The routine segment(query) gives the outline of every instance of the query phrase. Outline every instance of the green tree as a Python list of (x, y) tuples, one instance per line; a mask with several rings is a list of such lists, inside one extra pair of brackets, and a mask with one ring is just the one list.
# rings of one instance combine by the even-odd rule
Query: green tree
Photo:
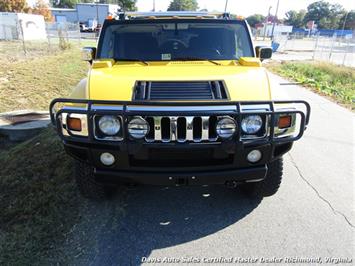
[(26, 0), (1, 0), (0, 3), (0, 12), (27, 12), (28, 10), (28, 8)]
[(256, 24), (263, 23), (265, 20), (265, 16), (264, 16), (260, 14), (256, 14), (252, 15), (246, 18), (246, 19), (251, 27), (255, 27)]
[(337, 4), (331, 4), (327, 2), (323, 1), (319, 1), (311, 4), (307, 7), (307, 12), (304, 19), (305, 23), (312, 20), (317, 24), (319, 29), (336, 29), (341, 28), (341, 20), (346, 13), (345, 9), (341, 5)]
[(329, 29), (341, 29), (342, 27), (341, 19), (342, 21), (342, 19), (346, 14), (347, 13), (345, 9), (339, 4), (333, 4), (332, 6), (331, 4), (330, 11), (331, 15), (329, 19), (328, 25), (327, 25)]
[(113, 4), (118, 4), (124, 12), (125, 11), (137, 11), (137, 9), (136, 4), (137, 0), (104, 0), (99, 2)]
[[(351, 10), (341, 18), (340, 23), (340, 27), (341, 29), (345, 26), (344, 28), (344, 29), (353, 30), (355, 29), (355, 10)], [(345, 25), (344, 24), (344, 20), (345, 21)], [(346, 19), (346, 22), (345, 20)]]
[(53, 4), (54, 7), (65, 8), (75, 8), (75, 5), (80, 1), (78, 0), (60, 0), (58, 1), (54, 1)]
[(327, 19), (330, 15), (330, 4), (327, 2), (323, 1), (319, 1), (311, 4), (307, 7), (307, 12), (305, 16), (304, 21), (306, 23), (309, 21), (315, 21), (316, 24), (321, 28), (323, 27), (323, 23), (321, 26), (321, 20)]
[(306, 14), (306, 10), (294, 11), (296, 10), (290, 10), (284, 15), (286, 15), (286, 19), (284, 20), (285, 24), (290, 25), (291, 25), (296, 28), (303, 28), (305, 25), (304, 19)]
[(172, 0), (167, 10), (170, 11), (195, 11), (199, 8), (196, 0)]

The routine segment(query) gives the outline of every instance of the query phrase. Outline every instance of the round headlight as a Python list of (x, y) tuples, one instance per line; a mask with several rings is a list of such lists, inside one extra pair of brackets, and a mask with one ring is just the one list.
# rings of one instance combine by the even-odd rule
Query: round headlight
[(236, 124), (234, 120), (231, 118), (227, 117), (225, 118), (221, 118), (223, 119), (219, 120), (216, 126), (216, 131), (219, 137), (226, 139), (231, 137), (235, 134), (236, 130)]
[(120, 130), (121, 126), (120, 120), (116, 117), (115, 116), (105, 115), (99, 119), (99, 128), (102, 132), (103, 133), (110, 136), (116, 135)]
[(128, 125), (128, 131), (129, 133), (133, 138), (140, 139), (144, 138), (148, 133), (149, 131), (149, 126), (148, 122), (144, 119), (140, 117), (136, 117), (131, 120)]
[(262, 127), (263, 123), (262, 118), (258, 115), (251, 115), (244, 118), (241, 123), (241, 127), (243, 131), (244, 132), (248, 134), (254, 134), (258, 132)]

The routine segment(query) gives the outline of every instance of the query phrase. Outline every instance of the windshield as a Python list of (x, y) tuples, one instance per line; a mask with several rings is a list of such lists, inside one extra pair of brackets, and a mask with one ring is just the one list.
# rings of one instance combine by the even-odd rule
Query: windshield
[(220, 23), (216, 22), (157, 22), (141, 23), (109, 24), (105, 27), (100, 37), (97, 58), (108, 58), (118, 60), (164, 61), (175, 60), (235, 60), (247, 56), (253, 56), (252, 47), (245, 24), (241, 22)]

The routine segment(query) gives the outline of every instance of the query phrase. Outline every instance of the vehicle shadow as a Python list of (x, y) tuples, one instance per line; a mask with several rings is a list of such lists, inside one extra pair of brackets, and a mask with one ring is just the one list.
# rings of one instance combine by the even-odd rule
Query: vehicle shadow
[(109, 203), (90, 203), (87, 207), (86, 224), (79, 226), (76, 230), (82, 230), (81, 235), (86, 236), (86, 248), (81, 242), (81, 248), (86, 251), (76, 260), (71, 262), (76, 265), (140, 265), (143, 257), (148, 257), (153, 250), (170, 247), (201, 238), (215, 233), (237, 222), (255, 209), (259, 204), (261, 200), (251, 200), (238, 191), (221, 186), (201, 187), (173, 187), (169, 188), (155, 187), (141, 187), (130, 188), (113, 198)]

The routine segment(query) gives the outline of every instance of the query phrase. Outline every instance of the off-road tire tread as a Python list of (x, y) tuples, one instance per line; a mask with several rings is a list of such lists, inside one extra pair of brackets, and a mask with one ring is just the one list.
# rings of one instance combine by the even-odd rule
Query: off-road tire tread
[(107, 196), (107, 192), (105, 186), (95, 181), (93, 167), (83, 162), (77, 161), (75, 163), (75, 176), (77, 185), (82, 195), (86, 198), (96, 200), (103, 200), (108, 197)]
[(247, 184), (247, 187), (245, 187), (244, 191), (248, 194), (253, 197), (258, 198), (266, 197), (274, 195), (278, 190), (280, 186), (282, 180), (283, 170), (283, 158), (278, 158), (268, 164), (268, 169), (266, 178), (262, 181), (257, 183), (253, 183)]

